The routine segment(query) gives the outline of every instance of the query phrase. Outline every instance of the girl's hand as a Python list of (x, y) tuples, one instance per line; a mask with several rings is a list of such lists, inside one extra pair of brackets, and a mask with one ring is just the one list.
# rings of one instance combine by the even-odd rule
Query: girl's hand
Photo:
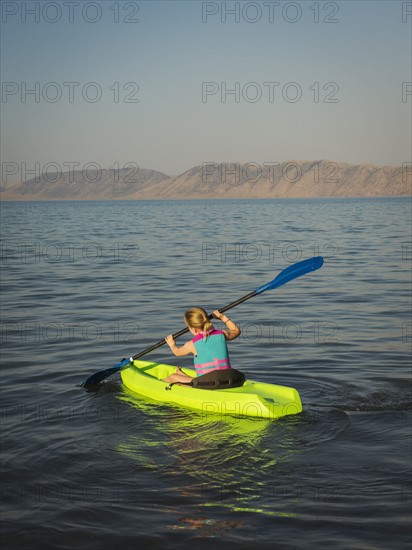
[(221, 319), (223, 315), (224, 314), (221, 314), (219, 310), (215, 310), (214, 312), (213, 310), (213, 316), (217, 319)]
[(175, 345), (175, 341), (173, 337), (173, 335), (168, 335), (165, 339), (166, 343), (171, 347)]

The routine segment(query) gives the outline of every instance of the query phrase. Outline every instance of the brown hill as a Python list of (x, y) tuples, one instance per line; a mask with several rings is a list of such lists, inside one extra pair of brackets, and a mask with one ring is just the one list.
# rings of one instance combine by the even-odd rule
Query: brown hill
[(59, 174), (43, 174), (39, 177), (15, 184), (1, 189), (1, 198), (15, 200), (74, 200), (93, 199), (97, 200), (128, 199), (131, 194), (144, 192), (147, 187), (154, 189), (162, 182), (170, 178), (165, 174), (152, 170), (133, 168), (114, 170), (110, 169), (66, 172)]
[(354, 165), (325, 160), (320, 161), (290, 161), (282, 163), (247, 164), (231, 163), (206, 163), (196, 166), (176, 177), (169, 177), (161, 172), (143, 169), (133, 171), (126, 169), (115, 172), (111, 170), (102, 170), (100, 174), (78, 172), (64, 173), (57, 179), (42, 177), (9, 186), (1, 192), (1, 198), (18, 200), (83, 199), (184, 199), (241, 198), (357, 197), (403, 195), (410, 195), (412, 191), (411, 165), (397, 166), (382, 166), (367, 164)]

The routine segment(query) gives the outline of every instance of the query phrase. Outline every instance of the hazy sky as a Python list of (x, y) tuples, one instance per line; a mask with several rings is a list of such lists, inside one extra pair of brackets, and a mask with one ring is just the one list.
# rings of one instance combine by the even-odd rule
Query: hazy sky
[(2, 123), (2, 181), (32, 178), (34, 170), (57, 166), (82, 168), (92, 162), (102, 167), (124, 166), (129, 163), (175, 175), (204, 162), (275, 162), (324, 159), (357, 163), (398, 164), (411, 161), (411, 108), (412, 102), (411, 49), (412, 1), (348, 1), (248, 2), (156, 1), (63, 1), (2, 1)]

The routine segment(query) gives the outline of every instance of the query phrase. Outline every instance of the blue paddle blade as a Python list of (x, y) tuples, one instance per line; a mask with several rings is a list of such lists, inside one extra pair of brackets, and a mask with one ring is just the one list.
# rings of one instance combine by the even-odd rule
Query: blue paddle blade
[(285, 269), (274, 279), (268, 283), (255, 290), (256, 294), (279, 287), (294, 279), (312, 271), (314, 271), (321, 268), (324, 262), (322, 256), (316, 257), (304, 260), (292, 265)]
[(125, 367), (130, 364), (132, 358), (127, 358), (118, 363), (116, 366), (100, 371), (89, 377), (86, 381), (81, 384), (81, 386), (85, 386), (97, 384), (110, 376), (114, 375)]

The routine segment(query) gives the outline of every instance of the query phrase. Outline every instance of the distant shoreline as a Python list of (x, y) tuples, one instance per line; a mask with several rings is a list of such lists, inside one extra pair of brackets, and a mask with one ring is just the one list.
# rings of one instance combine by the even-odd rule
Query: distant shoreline
[(289, 161), (281, 163), (219, 163), (209, 162), (191, 168), (178, 176), (171, 177), (157, 170), (140, 168), (136, 165), (129, 169), (125, 168), (117, 170), (96, 168), (88, 170), (81, 170), (38, 174), (33, 178), (23, 182), (3, 183), (0, 193), (0, 200), (20, 201), (97, 200), (178, 200), (263, 199), (387, 197), (412, 195), (412, 163), (406, 162), (399, 166), (342, 163), (323, 159), (312, 161)]
[(48, 199), (26, 199), (0, 198), (0, 203), (17, 202), (43, 202), (47, 203), (60, 202), (110, 202), (134, 202), (138, 203), (151, 202), (191, 202), (202, 201), (206, 202), (227, 201), (242, 201), (246, 202), (259, 201), (305, 201), (309, 200), (318, 201), (333, 201), (382, 199), (412, 199), (412, 194), (407, 195), (387, 195), (357, 196), (333, 197), (328, 196), (322, 197), (291, 197), (247, 198), (220, 197), (218, 198), (184, 198), (128, 199), (73, 199), (75, 198), (56, 199), (52, 198)]

